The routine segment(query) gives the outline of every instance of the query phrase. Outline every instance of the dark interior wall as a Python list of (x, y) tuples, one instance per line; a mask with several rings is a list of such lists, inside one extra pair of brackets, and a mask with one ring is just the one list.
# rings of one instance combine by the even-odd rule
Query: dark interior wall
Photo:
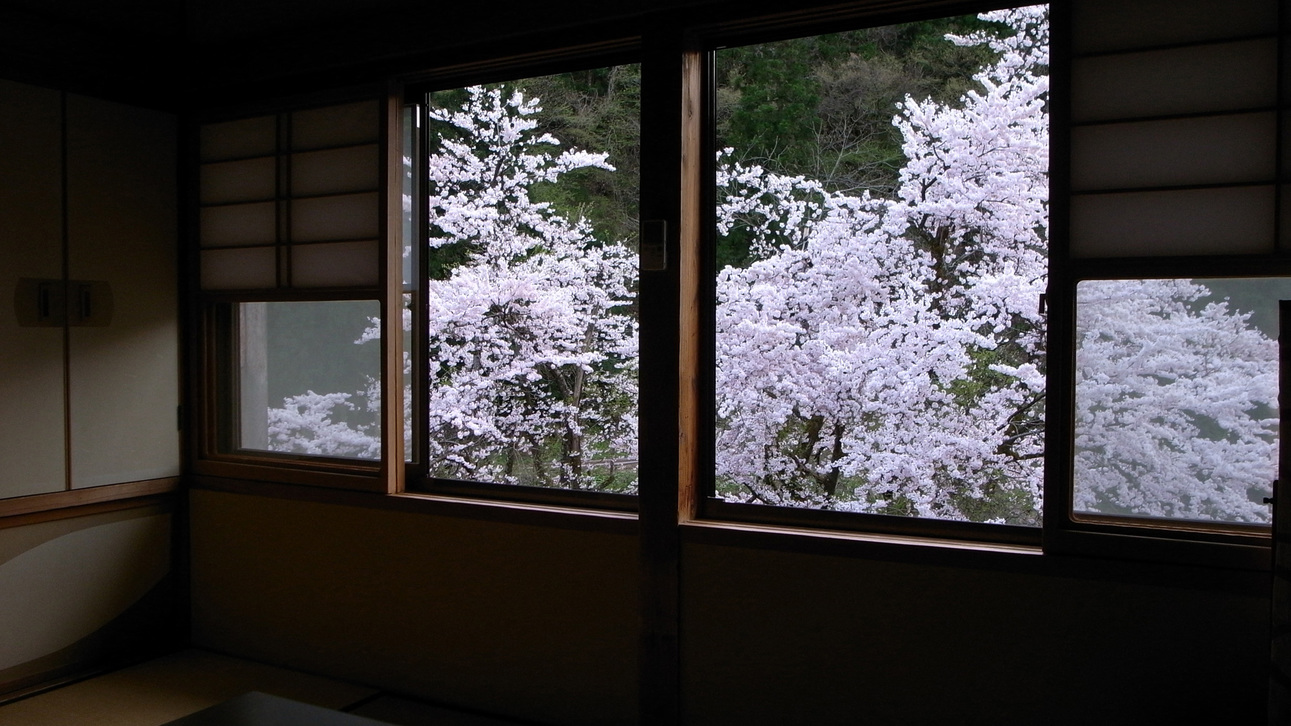
[(1221, 573), (1191, 568), (1008, 554), (973, 556), (971, 565), (951, 552), (919, 562), (878, 557), (826, 555), (708, 543), (685, 547), (682, 581), (683, 711), (689, 724), (1056, 724), (1259, 723), (1264, 717), (1268, 624), (1267, 574)]
[[(708, 534), (683, 548), (681, 589), (682, 701), (686, 724), (924, 724), (1255, 723), (1263, 715), (1268, 637), (1267, 574), (1150, 564), (918, 548), (917, 558), (877, 546), (836, 552), (787, 549), (737, 536)], [(198, 645), (469, 708), (556, 724), (636, 723), (638, 558), (635, 536), (419, 514), (201, 490), (192, 493), (194, 641)]]
[(198, 490), (191, 492), (193, 643), (202, 647), (367, 684), (437, 702), (556, 724), (632, 724), (637, 720), (637, 545), (633, 521), (620, 522), (622, 533), (590, 532), (555, 527), (440, 516)]
[[(75, 0), (8, 0), (0, 5), (0, 76), (166, 110), (199, 109), (282, 95), (284, 87), (299, 92), (386, 81), (390, 76), (468, 61), (615, 38), (625, 38), (672, 27), (806, 10), (845, 7), (850, 15), (869, 10), (888, 14), (906, 4), (883, 0), (803, 0), (787, 5), (781, 0), (562, 0), (455, 3), (415, 0)], [(962, 0), (921, 0), (924, 6), (966, 7)]]

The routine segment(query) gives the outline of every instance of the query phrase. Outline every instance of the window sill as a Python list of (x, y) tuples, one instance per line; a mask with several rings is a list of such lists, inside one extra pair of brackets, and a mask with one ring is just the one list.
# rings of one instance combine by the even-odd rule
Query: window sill
[(942, 537), (834, 530), (794, 526), (713, 520), (688, 521), (681, 525), (682, 543), (689, 544), (785, 551), (795, 553), (870, 559), (921, 564), (1031, 572), (1113, 579), (1121, 570), (1139, 572), (1146, 566), (1169, 580), (1170, 572), (1205, 570), (1224, 580), (1225, 571), (1240, 578), (1269, 571), (1271, 558), (1268, 543), (1209, 542), (1151, 537), (1128, 533), (1099, 533), (1068, 531), (1046, 536), (1045, 546), (974, 541)]
[(394, 494), (326, 488), (308, 484), (272, 482), (260, 480), (199, 475), (192, 478), (193, 488), (238, 494), (384, 510), (422, 515), (469, 519), (530, 526), (547, 527), (633, 536), (638, 534), (637, 514), (629, 512), (533, 504), (512, 501), (458, 497), (416, 492)]
[(793, 526), (710, 520), (695, 520), (681, 524), (682, 542), (687, 543), (778, 550), (833, 556), (857, 557), (979, 566), (989, 562), (1001, 563), (1018, 560), (1039, 560), (1044, 553), (1040, 546), (983, 542), (934, 537), (810, 528)]

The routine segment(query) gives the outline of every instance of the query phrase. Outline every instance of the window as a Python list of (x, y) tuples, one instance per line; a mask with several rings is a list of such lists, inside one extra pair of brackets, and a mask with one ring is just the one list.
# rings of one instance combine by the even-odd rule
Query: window
[(266, 302), (242, 303), (236, 306), (238, 337), (238, 449), (372, 460), (381, 458), (380, 393), (379, 304), (375, 301), (334, 301)]
[(1291, 298), (1291, 281), (1284, 278), (1085, 280), (1078, 285), (1076, 302), (1074, 512), (1081, 518), (1129, 518), (1265, 525), (1272, 519), (1267, 502), (1277, 470), (1278, 395), (1278, 300)]
[(539, 491), (562, 490), (594, 495), (624, 495), (636, 492), (637, 420), (637, 169), (639, 153), (639, 66), (617, 65), (418, 94), (422, 124), (419, 189), (409, 203), (423, 222), (423, 241), (406, 249), (420, 272), (409, 300), (410, 359), (417, 361), (408, 423), (416, 438), (421, 486), (433, 491), (543, 495)]
[[(1268, 306), (1287, 287), (1285, 187), (1278, 168), (1277, 27), (1198, 28), (1181, 21), (1154, 34), (1113, 32), (1066, 4), (1053, 10), (1067, 52), (1050, 66), (1047, 6), (939, 18), (934, 8), (913, 9), (899, 26), (866, 9), (678, 29), (674, 46), (655, 37), (450, 68), (408, 84), (402, 94), (402, 167), (370, 130), (321, 141), (301, 132), (316, 118), (389, 119), (364, 103), (215, 124), (202, 154), (200, 297), (222, 322), (228, 365), (221, 454), (326, 468), (384, 465), (401, 442), (408, 490), (658, 512), (718, 520), (1024, 544), (1059, 551), (1108, 535), (1138, 541), (1265, 545), (1278, 416)], [(309, 339), (332, 368), (353, 357), (348, 379), (272, 363)], [(330, 311), (284, 340), (256, 324), (311, 308)], [(311, 256), (370, 249), (373, 234), (390, 242), (386, 259), (351, 266)], [(380, 224), (333, 233), (326, 213), (311, 224), (298, 216), (321, 210), (364, 221), (384, 203)], [(384, 149), (386, 167), (375, 178), (361, 161)], [(385, 401), (402, 401), (402, 421), (373, 401), (379, 387)], [(357, 180), (328, 187), (329, 174)], [(1125, 21), (1155, 28), (1150, 16)]]
[(1039, 526), (1042, 499), (1045, 414), (1045, 313), (1041, 304), (1048, 278), (1048, 12), (1043, 6), (716, 50), (716, 224), (714, 497), (723, 502), (1014, 525)]
[(1106, 23), (1105, 10), (1072, 5), (1067, 94), (1068, 189), (1056, 206), (1066, 228), (1064, 264), (1056, 265), (1051, 306), (1050, 482), (1047, 489), (1046, 546), (1052, 551), (1096, 551), (1197, 560), (1196, 542), (1224, 542), (1228, 565), (1264, 567), (1269, 534), (1267, 497), (1277, 469), (1276, 299), (1285, 296), (1286, 240), (1279, 166), (1279, 40), (1275, 2), (1255, 2), (1243, 18), (1224, 23), (1172, 13), (1168, 29), (1147, 7), (1130, 9), (1123, 29)]
[(381, 302), (389, 276), (384, 240), (388, 238), (387, 137), (385, 112), (379, 100), (369, 98), (239, 118), (217, 119), (200, 125), (197, 148), (196, 293), (201, 304), (207, 394), (197, 398), (202, 429), (197, 433), (197, 473), (298, 481), (288, 468), (309, 468), (320, 483), (338, 471), (337, 485), (373, 490), (390, 489), (384, 459), (394, 448), (382, 415), (384, 381), (389, 379), (380, 332), (387, 313)]

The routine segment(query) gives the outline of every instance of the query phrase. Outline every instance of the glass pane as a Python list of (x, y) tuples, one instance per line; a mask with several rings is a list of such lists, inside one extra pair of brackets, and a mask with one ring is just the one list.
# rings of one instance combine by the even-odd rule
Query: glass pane
[(1270, 495), (1277, 464), (1278, 392), (1278, 299), (1291, 298), (1291, 279), (1103, 280), (1081, 282), (1077, 289), (1077, 310), (1074, 508), (1077, 513), (1227, 522), (1269, 523), (1271, 510), (1261, 500)]
[(379, 303), (375, 301), (324, 301), (320, 302), (264, 302), (239, 304), (239, 428), (241, 449), (364, 459), (381, 458), (380, 395)]
[(1038, 526), (1043, 472), (1045, 318), (1039, 302), (1047, 284), (1048, 212), (1047, 9), (1040, 6), (721, 50), (716, 53), (718, 122), (715, 495), (734, 502)]
[(637, 396), (636, 236), (639, 139), (639, 66), (627, 65), (440, 92), (428, 97), (430, 183), (424, 198), (430, 223), (427, 346), (430, 361), (428, 401), (429, 474), (438, 478), (608, 492), (635, 492)]

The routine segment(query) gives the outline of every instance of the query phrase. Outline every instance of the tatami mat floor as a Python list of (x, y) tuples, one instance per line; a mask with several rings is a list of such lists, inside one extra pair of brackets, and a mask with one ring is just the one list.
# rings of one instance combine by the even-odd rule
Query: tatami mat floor
[(97, 726), (158, 726), (250, 691), (258, 691), (337, 710), (342, 710), (400, 726), (514, 726), (515, 722), (494, 719), (388, 695), (371, 688), (220, 655), (206, 651), (190, 649), (0, 706), (0, 726), (67, 726), (85, 724)]

